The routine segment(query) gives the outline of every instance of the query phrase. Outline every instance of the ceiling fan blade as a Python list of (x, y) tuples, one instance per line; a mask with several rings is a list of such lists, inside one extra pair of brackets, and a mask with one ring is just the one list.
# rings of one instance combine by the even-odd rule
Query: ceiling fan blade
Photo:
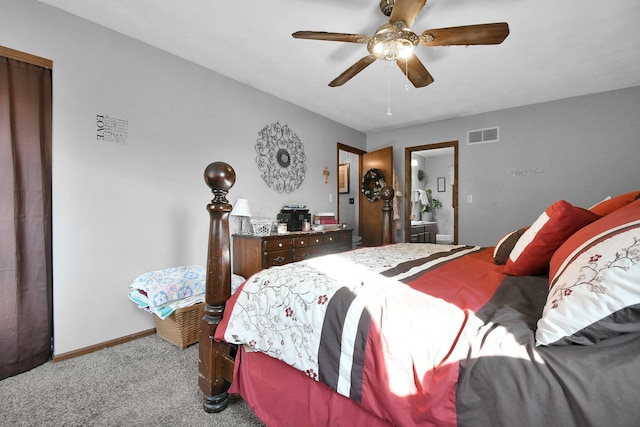
[(330, 41), (347, 42), (364, 44), (368, 43), (371, 37), (366, 35), (355, 34), (339, 33), (328, 32), (306, 31), (297, 31), (291, 35), (295, 38), (302, 39), (321, 40)]
[(404, 21), (408, 27), (411, 27), (414, 23), (416, 19), (426, 2), (426, 0), (395, 0), (395, 2), (390, 17), (390, 21), (392, 24), (398, 21)]
[(472, 45), (481, 45), (500, 44), (509, 34), (509, 30), (508, 23), (502, 23), (482, 24), (454, 27), (425, 30), (420, 37), (421, 43), (426, 46)]
[(413, 55), (405, 61), (401, 59), (395, 61), (399, 67), (416, 88), (424, 87), (434, 82), (434, 79), (418, 58), (417, 56)]
[(341, 86), (352, 78), (376, 60), (376, 57), (373, 55), (367, 55), (358, 61), (346, 70), (340, 75), (328, 84), (330, 87), (334, 87)]

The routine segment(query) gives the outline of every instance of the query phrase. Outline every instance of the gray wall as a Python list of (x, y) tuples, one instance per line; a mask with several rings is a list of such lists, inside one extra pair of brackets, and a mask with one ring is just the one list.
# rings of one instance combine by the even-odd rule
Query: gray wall
[[(312, 211), (336, 211), (336, 142), (364, 149), (365, 135), (169, 54), (33, 0), (0, 0), (2, 15), (0, 41), (5, 46), (53, 60), (53, 245), (55, 354), (61, 354), (154, 327), (151, 315), (138, 309), (127, 299), (128, 285), (142, 272), (179, 265), (206, 263), (208, 216), (205, 207), (212, 197), (203, 180), (203, 170), (211, 161), (226, 161), (236, 169), (237, 181), (228, 198), (233, 203), (238, 197), (248, 198), (254, 216), (274, 217), (284, 203), (307, 204)], [(288, 125), (304, 144), (307, 161), (306, 179), (298, 190), (290, 194), (277, 192), (265, 185), (256, 166), (255, 143), (263, 126), (277, 122)], [(128, 145), (96, 141), (96, 114), (106, 114), (128, 121)], [(324, 183), (323, 169), (326, 165), (331, 171), (328, 184)]]
[[(608, 196), (640, 189), (639, 163), (640, 159), (640, 87), (626, 89), (561, 100), (381, 132), (367, 135), (367, 152), (387, 146), (394, 146), (394, 164), (399, 176), (404, 176), (404, 147), (455, 140), (459, 140), (459, 242), (469, 244), (494, 245), (497, 239), (509, 230), (531, 224), (547, 206), (562, 198), (578, 206), (588, 207)], [(467, 131), (500, 126), (500, 142), (469, 146), (466, 142)], [(472, 195), (472, 204), (465, 202), (468, 194)]]

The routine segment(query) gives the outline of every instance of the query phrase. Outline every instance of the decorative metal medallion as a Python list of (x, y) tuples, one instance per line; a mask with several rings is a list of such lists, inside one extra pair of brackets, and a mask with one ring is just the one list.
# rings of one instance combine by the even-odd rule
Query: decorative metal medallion
[(255, 148), (258, 154), (256, 161), (262, 177), (266, 184), (279, 192), (293, 193), (304, 181), (306, 172), (304, 147), (300, 140), (290, 129), (287, 125), (281, 125), (277, 122), (270, 125), (266, 125), (259, 133)]

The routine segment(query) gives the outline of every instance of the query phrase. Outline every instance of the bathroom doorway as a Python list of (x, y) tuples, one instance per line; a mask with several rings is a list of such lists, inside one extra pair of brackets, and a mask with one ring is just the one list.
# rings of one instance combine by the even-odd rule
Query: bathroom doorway
[[(458, 243), (458, 140), (440, 143), (409, 147), (405, 147), (405, 188), (410, 189), (409, 194), (405, 197), (404, 218), (405, 242), (411, 242), (412, 224), (418, 225), (435, 223), (437, 228), (438, 243)], [(430, 199), (435, 200), (430, 207), (426, 208)]]

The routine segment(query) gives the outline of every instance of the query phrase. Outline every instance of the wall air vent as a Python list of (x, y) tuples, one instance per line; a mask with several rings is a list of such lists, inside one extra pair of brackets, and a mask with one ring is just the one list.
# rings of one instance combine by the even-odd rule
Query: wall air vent
[(475, 144), (495, 142), (499, 141), (499, 127), (491, 127), (493, 128), (488, 128), (468, 131), (467, 144)]

